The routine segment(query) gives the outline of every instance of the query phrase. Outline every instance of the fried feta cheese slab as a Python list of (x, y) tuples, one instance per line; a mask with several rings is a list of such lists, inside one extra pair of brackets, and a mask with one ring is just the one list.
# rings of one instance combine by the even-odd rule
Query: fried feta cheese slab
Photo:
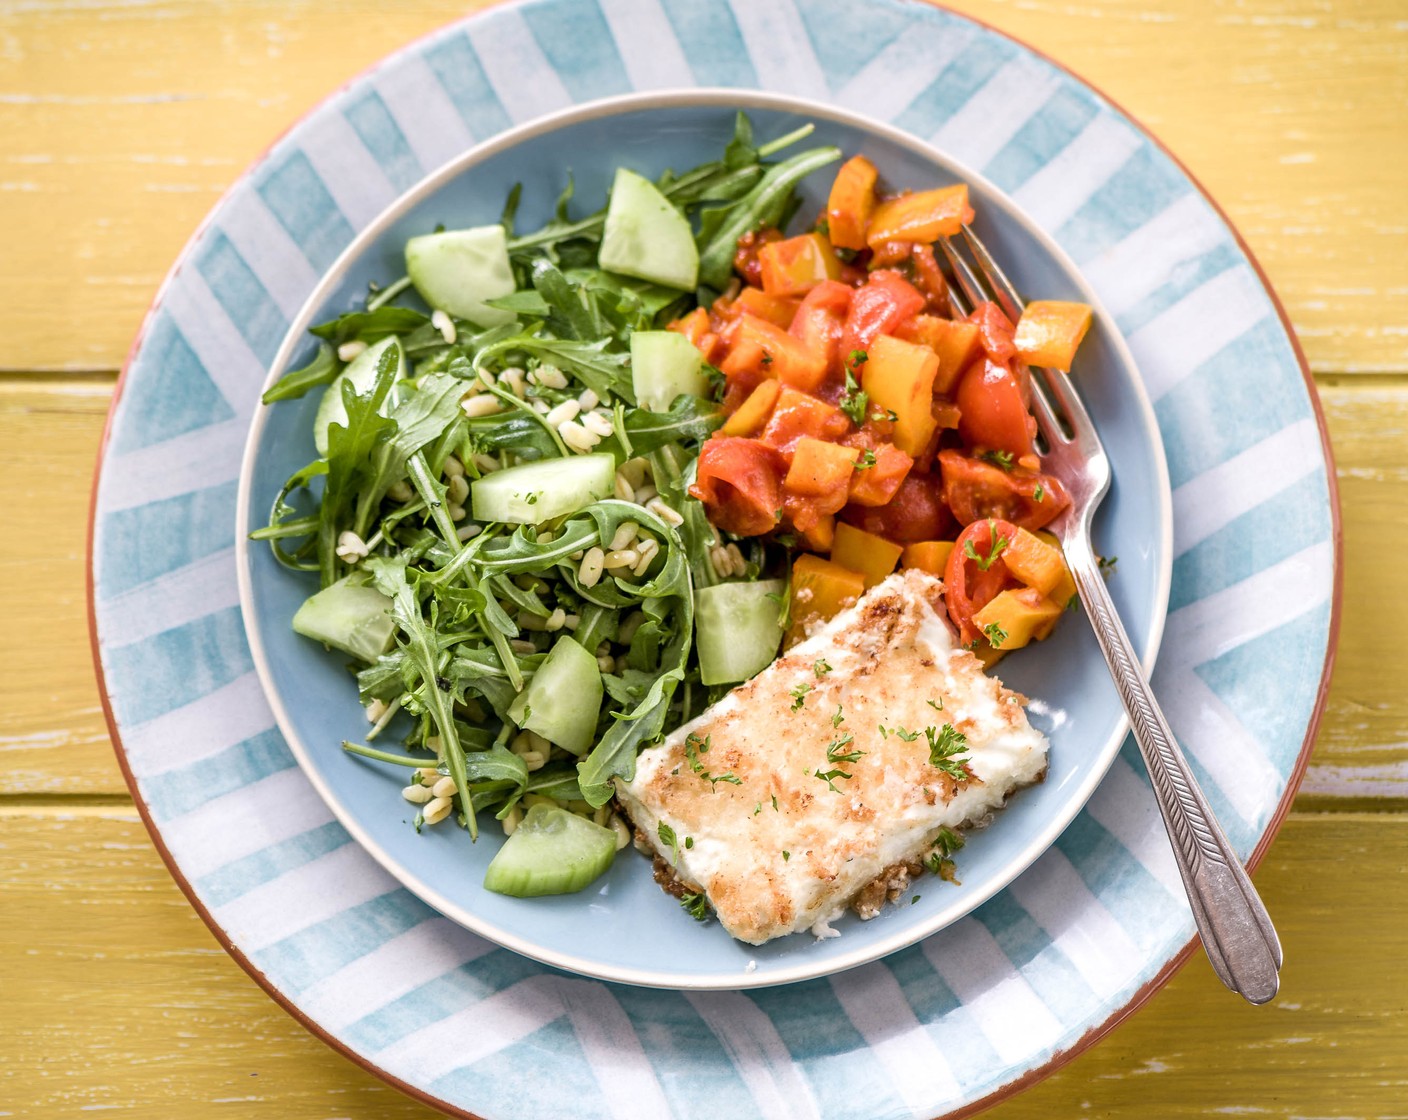
[(1026, 719), (1024, 699), (984, 672), (973, 654), (957, 647), (943, 607), (941, 581), (926, 573), (909, 570), (894, 574), (694, 721), (640, 754), (632, 781), (617, 781), (618, 796), (635, 825), (689, 891), (703, 890), (727, 933), (753, 945), (810, 928), (820, 937), (861, 891), (900, 864), (923, 860), (941, 829), (962, 827), (999, 809), (1013, 791), (1044, 777), (1048, 742)]

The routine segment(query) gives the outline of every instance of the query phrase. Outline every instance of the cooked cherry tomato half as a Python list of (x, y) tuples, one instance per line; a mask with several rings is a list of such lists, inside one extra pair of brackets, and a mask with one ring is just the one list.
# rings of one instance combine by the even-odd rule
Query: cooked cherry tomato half
[(990, 517), (1004, 519), (1030, 531), (1040, 529), (1056, 518), (1069, 504), (1069, 498), (1059, 481), (1048, 475), (1018, 467), (1007, 470), (991, 462), (952, 450), (945, 450), (938, 454), (938, 463), (943, 482), (943, 499), (959, 521), (966, 524)]
[(956, 403), (960, 411), (959, 430), (966, 444), (1008, 452), (1017, 457), (1032, 453), (1035, 423), (1025, 405), (1020, 384), (1010, 368), (989, 359), (974, 362), (963, 374), (956, 393)]
[(1002, 552), (1016, 536), (1016, 526), (1004, 519), (984, 519), (968, 525), (958, 536), (947, 563), (944, 580), (946, 601), (950, 619), (958, 629), (961, 645), (970, 646), (982, 636), (972, 620), (973, 616), (996, 597), (1005, 588), (1019, 585), (1002, 560)]
[(846, 363), (853, 351), (864, 351), (878, 335), (891, 333), (898, 325), (925, 308), (925, 297), (899, 273), (889, 270), (878, 270), (870, 274), (866, 284), (856, 289), (852, 297), (840, 345), (840, 357)]
[(901, 545), (924, 540), (944, 539), (951, 536), (957, 526), (942, 500), (939, 479), (932, 475), (910, 473), (903, 480), (888, 503), (879, 507), (866, 506), (854, 501), (846, 506), (841, 515), (843, 521)]

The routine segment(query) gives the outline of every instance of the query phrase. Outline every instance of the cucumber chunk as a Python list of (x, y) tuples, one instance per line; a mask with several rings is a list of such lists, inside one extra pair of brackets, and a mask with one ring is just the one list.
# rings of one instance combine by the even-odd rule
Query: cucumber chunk
[(699, 263), (698, 252), (688, 220), (650, 181), (627, 169), (621, 168), (616, 171), (607, 211), (598, 261), (601, 269), (647, 280), (681, 290), (693, 290), (697, 282)]
[(486, 869), (484, 887), (492, 892), (521, 898), (579, 892), (608, 869), (615, 856), (615, 833), (563, 808), (537, 804), (531, 808)]
[(752, 582), (729, 582), (695, 590), (695, 627), (702, 682), (707, 685), (741, 682), (750, 678), (768, 666), (776, 657), (782, 638), (780, 598), (786, 587), (782, 579)]
[(406, 243), (405, 255), (407, 271), (417, 291), (430, 306), (483, 327), (491, 327), (511, 321), (515, 317), (511, 312), (487, 306), (486, 301), (512, 294), (516, 287), (506, 246), (506, 235), (503, 226), (495, 225), (440, 232), (411, 238)]
[[(314, 421), (314, 441), (320, 456), (326, 456), (328, 449), (328, 429), (334, 423), (346, 426), (348, 418), (342, 399), (342, 386), (344, 382), (350, 383), (359, 395), (367, 392), (374, 382), (379, 361), (388, 348), (395, 347), (398, 364), (396, 380), (404, 379), (407, 373), (404, 352), (397, 336), (389, 336), (370, 346), (350, 362), (339, 376), (328, 385), (321, 400)], [(387, 415), (388, 405), (385, 401), (379, 411), (383, 415)]]
[(472, 510), (475, 520), (516, 524), (537, 524), (574, 512), (614, 493), (615, 461), (609, 452), (585, 455), (538, 461), (494, 472), (471, 483)]
[(682, 394), (704, 397), (708, 395), (709, 383), (702, 371), (702, 355), (690, 340), (677, 331), (634, 331), (630, 340), (633, 385), (638, 404), (647, 410), (661, 412), (668, 411), (675, 398)]
[(604, 689), (596, 657), (571, 638), (560, 637), (524, 690), (509, 707), (509, 717), (519, 726), (536, 733), (578, 757), (584, 755), (593, 745)]
[(299, 607), (291, 622), (295, 632), (345, 652), (365, 662), (374, 662), (390, 645), (395, 624), (391, 614), (392, 600), (374, 588), (361, 582), (361, 576), (349, 576), (312, 595)]

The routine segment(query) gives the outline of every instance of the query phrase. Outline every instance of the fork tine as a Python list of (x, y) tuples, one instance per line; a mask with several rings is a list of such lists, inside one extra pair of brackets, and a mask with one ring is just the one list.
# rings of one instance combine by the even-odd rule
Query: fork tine
[(967, 262), (954, 251), (949, 239), (945, 237), (940, 239), (938, 243), (949, 263), (960, 286), (973, 308), (987, 299), (981, 283)]
[(996, 297), (998, 304), (1014, 324), (1019, 320), (1024, 310), (1023, 302), (1013, 286), (982, 243), (966, 225), (962, 231), (965, 242), (977, 261), (980, 270), (988, 281)]
[(1031, 398), (1032, 411), (1038, 422), (1039, 429), (1052, 447), (1070, 442), (1047, 392), (1047, 387), (1034, 376), (1030, 382), (1032, 391)]

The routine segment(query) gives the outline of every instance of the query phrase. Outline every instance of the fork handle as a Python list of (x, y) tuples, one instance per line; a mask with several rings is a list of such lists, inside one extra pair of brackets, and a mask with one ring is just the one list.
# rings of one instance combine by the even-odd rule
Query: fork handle
[(1228, 987), (1256, 1005), (1267, 1002), (1277, 993), (1283, 952), (1266, 909), (1213, 815), (1158, 704), (1108, 592), (1087, 532), (1067, 533), (1066, 556), (1079, 593), (1125, 707), (1148, 772), (1201, 938), (1214, 971)]

